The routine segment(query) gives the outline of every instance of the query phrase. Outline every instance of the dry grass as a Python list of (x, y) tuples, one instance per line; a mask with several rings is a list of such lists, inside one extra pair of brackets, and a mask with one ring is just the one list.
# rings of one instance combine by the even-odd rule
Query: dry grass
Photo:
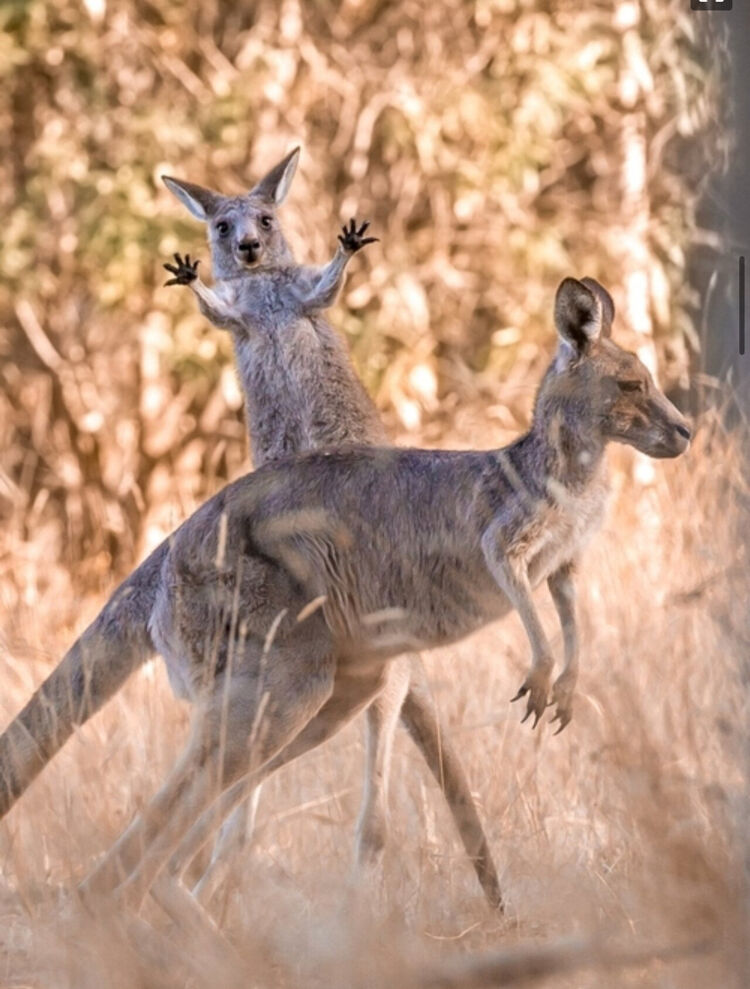
[[(361, 724), (352, 725), (327, 747), (281, 772), (265, 789), (256, 844), (232, 863), (231, 878), (209, 907), (238, 956), (219, 951), (151, 906), (145, 916), (159, 932), (132, 929), (133, 918), (111, 907), (91, 916), (75, 905), (74, 885), (156, 788), (186, 735), (187, 710), (170, 696), (160, 664), (147, 667), (57, 758), (0, 827), (2, 986), (99, 987), (246, 985), (295, 987), (505, 984), (498, 979), (427, 981), (419, 974), (477, 952), (594, 938), (580, 949), (593, 967), (547, 978), (547, 986), (746, 986), (750, 973), (746, 944), (748, 645), (747, 519), (748, 491), (737, 440), (706, 420), (688, 457), (656, 465), (653, 484), (634, 481), (632, 453), (614, 450), (616, 488), (608, 521), (585, 558), (579, 580), (585, 650), (575, 722), (556, 739), (545, 725), (533, 734), (509, 704), (529, 654), (516, 617), (429, 658), (435, 701), (461, 748), (501, 872), (508, 909), (505, 918), (489, 912), (459, 846), (443, 801), (406, 737), (398, 740), (392, 789), (392, 834), (383, 886), (369, 909), (367, 888), (350, 883), (351, 845), (362, 771)], [(31, 543), (12, 547), (15, 564), (2, 573), (2, 718), (12, 716), (102, 599), (79, 602), (73, 589), (48, 580), (42, 532)], [(707, 942), (708, 953), (603, 970), (596, 956), (604, 943), (630, 952), (651, 945), (695, 945)], [(443, 437), (444, 444), (476, 445), (474, 431)], [(542, 592), (537, 596), (547, 628), (555, 628), (553, 609)]]

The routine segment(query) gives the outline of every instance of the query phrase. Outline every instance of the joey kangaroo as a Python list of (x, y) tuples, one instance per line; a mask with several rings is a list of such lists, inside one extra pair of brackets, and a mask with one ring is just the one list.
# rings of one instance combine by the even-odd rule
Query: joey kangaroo
[[(453, 452), (363, 447), (306, 455), (268, 464), (228, 486), (204, 504), (120, 587), (94, 624), (100, 632), (145, 579), (139, 573), (152, 573), (154, 606), (148, 620), (155, 644), (199, 695), (190, 743), (158, 794), (109, 852), (88, 888), (107, 888), (127, 876), (126, 890), (134, 900), (143, 897), (174, 850), (202, 839), (212, 804), (224, 790), (223, 812), (280, 765), (333, 734), (379, 693), (384, 665), (406, 648), (449, 644), (517, 608), (533, 649), (531, 668), (518, 694), (528, 697), (527, 716), (541, 717), (551, 695), (559, 721), (569, 721), (579, 661), (571, 569), (601, 519), (606, 495), (605, 446), (612, 441), (626, 443), (653, 457), (676, 457), (688, 448), (691, 432), (682, 416), (657, 388), (644, 365), (610, 338), (614, 307), (608, 294), (596, 281), (567, 279), (559, 287), (554, 305), (559, 346), (538, 390), (530, 430), (506, 448), (481, 452)], [(66, 656), (67, 676), (53, 675), (0, 738), (0, 779), (4, 781), (3, 814), (57, 748), (57, 720), (80, 718), (102, 694), (100, 664), (76, 664)], [(547, 581), (564, 629), (564, 667), (550, 691), (553, 657), (531, 596), (533, 588)]]
[[(189, 285), (203, 314), (218, 328), (230, 329), (245, 398), (247, 422), (254, 468), (287, 454), (354, 444), (383, 444), (387, 440), (377, 409), (356, 374), (344, 342), (321, 314), (337, 300), (349, 258), (376, 238), (364, 237), (368, 224), (344, 227), (334, 259), (321, 269), (297, 265), (279, 224), (277, 210), (287, 196), (299, 160), (299, 149), (295, 149), (273, 168), (246, 196), (228, 197), (196, 185), (165, 176), (163, 181), (196, 218), (206, 223), (215, 283), (211, 289), (197, 276), (198, 262), (175, 254), (175, 264), (164, 265), (173, 276), (167, 283)], [(490, 903), (500, 906), (499, 883), (488, 845), (458, 754), (435, 719), (420, 660), (413, 656), (390, 665), (385, 672), (383, 689), (367, 709), (367, 756), (364, 797), (357, 829), (357, 857), (360, 862), (376, 860), (383, 848), (386, 834), (387, 791), (394, 731), (399, 718), (421, 750), (446, 797), (467, 852)], [(238, 807), (214, 849), (212, 868), (223, 860), (230, 842), (238, 840), (246, 829), (243, 809)], [(199, 883), (198, 892), (210, 892), (210, 869)], [(252, 800), (251, 817), (258, 802)]]

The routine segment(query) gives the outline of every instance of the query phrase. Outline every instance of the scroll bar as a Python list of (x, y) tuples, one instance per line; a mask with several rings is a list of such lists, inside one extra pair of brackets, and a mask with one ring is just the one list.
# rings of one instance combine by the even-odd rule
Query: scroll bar
[(740, 356), (744, 356), (746, 339), (745, 338), (745, 257), (740, 255), (739, 262), (739, 352)]

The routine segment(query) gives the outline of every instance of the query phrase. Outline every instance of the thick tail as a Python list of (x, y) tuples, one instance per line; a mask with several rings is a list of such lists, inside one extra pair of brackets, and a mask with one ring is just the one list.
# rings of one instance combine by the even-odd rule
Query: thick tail
[(156, 594), (160, 566), (167, 548), (165, 542), (118, 588), (98, 616), (73, 645), (62, 660), (0, 737), (0, 817), (4, 816), (37, 775), (67, 741), (76, 727), (90, 718), (120, 689), (132, 672), (152, 656), (155, 650), (147, 627)]
[(440, 728), (424, 679), (424, 673), (413, 676), (401, 710), (402, 723), (422, 753), (430, 769), (441, 788), (449, 806), (464, 847), (473, 864), (481, 886), (491, 906), (502, 911), (503, 903), (499, 879), (477, 808), (461, 763), (457, 753), (449, 739), (441, 735)]

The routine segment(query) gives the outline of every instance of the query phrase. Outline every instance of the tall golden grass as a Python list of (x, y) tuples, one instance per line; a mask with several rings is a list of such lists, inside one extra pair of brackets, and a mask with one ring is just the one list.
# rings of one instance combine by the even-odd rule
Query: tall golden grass
[[(56, 758), (0, 828), (2, 985), (55, 987), (252, 985), (277, 987), (510, 984), (458, 976), (441, 984), (434, 972), (480, 953), (532, 946), (551, 951), (583, 937), (582, 967), (547, 978), (550, 986), (742, 986), (748, 982), (747, 662), (750, 633), (747, 554), (748, 486), (739, 434), (726, 434), (717, 415), (704, 417), (690, 452), (679, 461), (656, 464), (655, 480), (642, 485), (628, 478), (633, 452), (613, 448), (615, 488), (607, 522), (583, 560), (579, 578), (584, 652), (575, 722), (558, 738), (544, 725), (532, 733), (509, 702), (528, 659), (528, 645), (515, 616), (428, 660), (436, 703), (463, 755), (501, 871), (508, 913), (498, 917), (486, 907), (438, 792), (407, 739), (398, 740), (391, 798), (391, 839), (382, 889), (351, 882), (351, 847), (363, 758), (359, 724), (275, 776), (264, 791), (256, 840), (230, 863), (229, 877), (208, 907), (236, 955), (219, 950), (207, 934), (170, 921), (153, 905), (144, 915), (164, 941), (111, 905), (92, 915), (76, 904), (75, 885), (154, 791), (185, 738), (186, 709), (169, 694), (160, 664), (149, 666)], [(4, 618), (2, 718), (9, 719), (101, 600), (97, 595), (73, 613), (71, 593), (48, 586), (36, 537), (11, 549), (21, 566), (2, 574), (2, 596), (19, 602)], [(599, 951), (676, 948), (678, 956), (624, 967), (603, 964)], [(444, 437), (449, 445), (476, 445), (475, 428)], [(537, 597), (546, 626), (556, 631), (554, 611), (541, 590)], [(497, 431), (485, 426), (486, 443), (499, 442)]]

